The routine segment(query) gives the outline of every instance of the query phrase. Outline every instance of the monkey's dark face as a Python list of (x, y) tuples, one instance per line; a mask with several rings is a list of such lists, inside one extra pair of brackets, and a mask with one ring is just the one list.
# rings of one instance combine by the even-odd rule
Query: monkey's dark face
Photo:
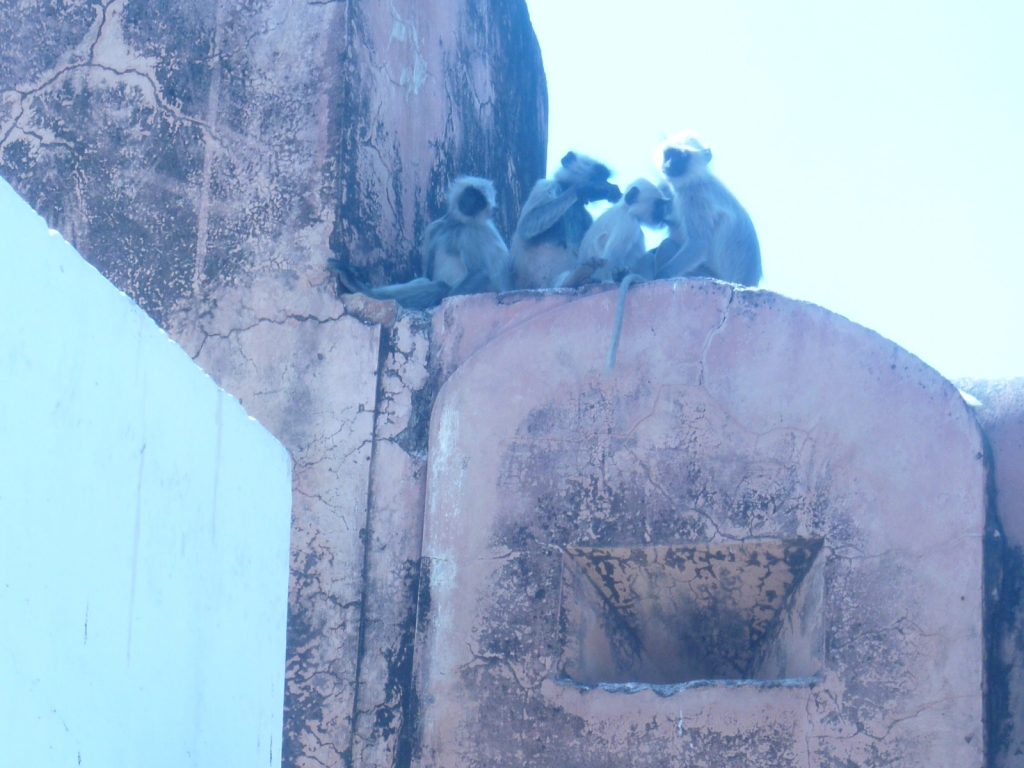
[(473, 218), (488, 208), (488, 201), (485, 195), (476, 187), (468, 186), (461, 194), (458, 199), (457, 206), (460, 213), (467, 218)]
[(684, 151), (674, 147), (669, 147), (664, 150), (664, 157), (662, 169), (665, 176), (671, 178), (678, 178), (685, 175), (690, 166), (692, 158), (694, 154), (692, 151)]
[(662, 172), (669, 179), (679, 179), (687, 174), (696, 175), (710, 162), (712, 156), (710, 148), (696, 149), (687, 148), (681, 149), (677, 147), (671, 146), (664, 150), (663, 157)]
[(622, 194), (618, 186), (605, 181), (594, 181), (578, 188), (578, 199), (584, 203), (584, 204), (600, 200), (606, 200), (613, 203), (617, 202), (622, 198)]
[(606, 181), (610, 178), (611, 172), (609, 168), (603, 164), (597, 163), (593, 167), (590, 173), (590, 181), (595, 184), (599, 184)]

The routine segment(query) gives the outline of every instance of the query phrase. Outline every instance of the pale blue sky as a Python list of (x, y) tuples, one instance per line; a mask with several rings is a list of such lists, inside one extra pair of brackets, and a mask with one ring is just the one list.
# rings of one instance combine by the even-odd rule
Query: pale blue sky
[(823, 305), (889, 337), (951, 378), (1024, 376), (1024, 5), (1019, 2), (704, 2), (529, 0), (530, 13), (543, 51), (550, 103), (549, 166), (571, 148), (592, 154), (610, 164), (621, 187), (639, 175), (657, 179), (651, 150), (665, 135), (694, 128), (714, 151), (713, 169), (750, 212), (760, 238), (765, 276), (762, 287)]

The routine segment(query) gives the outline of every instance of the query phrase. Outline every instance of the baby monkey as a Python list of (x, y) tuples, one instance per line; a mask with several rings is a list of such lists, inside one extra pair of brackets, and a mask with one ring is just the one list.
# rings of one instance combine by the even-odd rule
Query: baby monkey
[(631, 284), (638, 280), (652, 279), (656, 271), (654, 254), (647, 251), (641, 224), (654, 228), (663, 226), (672, 200), (647, 179), (639, 179), (628, 186), (624, 198), (602, 214), (587, 233), (580, 248), (580, 265), (597, 264), (593, 277), (597, 281), (621, 283), (606, 369), (611, 370), (614, 366), (621, 333), (626, 294)]
[(652, 228), (663, 226), (672, 201), (650, 181), (641, 178), (629, 184), (622, 199), (602, 214), (589, 229), (584, 237), (579, 249), (579, 265), (593, 265), (592, 280), (599, 282), (620, 282), (626, 275), (634, 273), (648, 280), (654, 277), (654, 257), (647, 252), (642, 225)]
[(503, 292), (511, 289), (511, 262), (508, 250), (492, 220), (497, 197), (492, 182), (482, 178), (463, 176), (455, 180), (449, 188), (447, 213), (429, 225), (424, 236), (424, 276), (405, 283), (379, 287), (367, 286), (356, 279), (339, 259), (328, 259), (328, 265), (349, 292), (360, 292), (376, 299), (394, 299), (408, 309), (424, 309), (437, 306), (446, 296), (486, 292)]

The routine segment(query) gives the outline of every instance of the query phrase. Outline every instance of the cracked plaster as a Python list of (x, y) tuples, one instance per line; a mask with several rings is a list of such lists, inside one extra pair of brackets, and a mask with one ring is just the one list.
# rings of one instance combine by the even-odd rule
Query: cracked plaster
[[(982, 543), (986, 518), (979, 432), (954, 388), (919, 361), (880, 337), (819, 308), (758, 291), (736, 291), (708, 280), (648, 283), (630, 291), (618, 367), (609, 375), (602, 370), (617, 294), (597, 290), (569, 304), (556, 295), (540, 298), (479, 347), (467, 339), (496, 324), (502, 309), (478, 299), (434, 313), (447, 334), (437, 347), (462, 360), (437, 394), (431, 430), (423, 552), (427, 599), (421, 601), (415, 665), (419, 718), (417, 765), (655, 765), (668, 759), (715, 767), (733, 760), (764, 766), (928, 765), (958, 767), (982, 764)], [(561, 679), (557, 627), (562, 550), (566, 546), (634, 547), (792, 537), (823, 538), (825, 660), (821, 672), (809, 681), (691, 683), (661, 691), (642, 686), (623, 691), (575, 686)]]

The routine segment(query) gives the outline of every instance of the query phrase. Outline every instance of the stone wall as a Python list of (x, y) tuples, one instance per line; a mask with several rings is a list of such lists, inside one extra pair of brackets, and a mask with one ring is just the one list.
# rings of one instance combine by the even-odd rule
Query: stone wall
[[(706, 280), (644, 285), (631, 292), (618, 370), (601, 372), (617, 293), (606, 288), (455, 297), (429, 315), (396, 312), (392, 304), (350, 297), (339, 320), (357, 337), (377, 328), (380, 356), (361, 363), (362, 376), (377, 379), (368, 474), (339, 475), (339, 482), (366, 496), (365, 554), (351, 753), (354, 765), (659, 765), (667, 756), (708, 767), (739, 758), (757, 766), (879, 764), (982, 765), (985, 758), (985, 601), (987, 501), (984, 448), (971, 411), (948, 382), (891, 343), (824, 310), (760, 291), (739, 291)], [(654, 630), (674, 614), (696, 633), (690, 655), (664, 651)]]
[[(766, 294), (688, 282), (640, 287), (629, 304), (657, 295), (652, 314), (628, 315), (618, 374), (604, 378), (580, 365), (606, 342), (614, 296), (604, 290), (457, 297), (427, 316), (355, 296), (338, 302), (324, 262), (336, 255), (374, 283), (410, 277), (419, 270), (416, 243), (456, 172), (494, 177), (500, 196), (499, 226), (508, 237), (526, 191), (545, 170), (546, 98), (540, 57), (523, 1), (414, 3), (410, 0), (312, 3), (167, 0), (162, 3), (17, 0), (0, 6), (0, 172), (93, 263), (140, 304), (286, 445), (295, 463), (283, 758), (286, 766), (373, 765), (613, 764), (674, 756), (703, 766), (742, 756), (761, 765), (981, 764), (984, 737), (1014, 766), (1021, 696), (1014, 686), (1020, 621), (1012, 528), (1014, 433), (987, 425), (1006, 545), (995, 600), (982, 604), (980, 542), (995, 542), (977, 432), (947, 383), (896, 346), (821, 310)], [(764, 604), (768, 618), (743, 624), (748, 643), (721, 658), (660, 653), (635, 620), (691, 604), (652, 597), (691, 578), (648, 563), (727, 559), (738, 555), (785, 562), (766, 591), (755, 567), (736, 570), (735, 612)], [(469, 456), (442, 472), (447, 438), (516, 445), (485, 478)], [(656, 691), (663, 680), (731, 666), (776, 681), (758, 688), (731, 683)], [(494, 609), (476, 625), (452, 589), (461, 562), (481, 578), (468, 582)], [(610, 585), (670, 584), (635, 594), (639, 612), (605, 594), (592, 576), (609, 567)], [(988, 720), (981, 721), (981, 616), (986, 604), (990, 629)], [(549, 386), (556, 371), (566, 390), (518, 424), (508, 415)], [(431, 412), (439, 399), (483, 398), (459, 409), (463, 433)], [(673, 343), (653, 343), (664, 307), (681, 307)], [(437, 494), (453, 494), (473, 513), (449, 518)], [(628, 636), (640, 642), (632, 667), (615, 661)], [(443, 556), (445, 536), (473, 555), (464, 562)], [(544, 651), (535, 634), (555, 626), (557, 653)], [(516, 502), (480, 503), (498, 482)], [(614, 676), (646, 678), (642, 689), (614, 689)], [(565, 519), (577, 527), (560, 539), (543, 529)], [(699, 604), (727, 605), (710, 581)], [(673, 423), (687, 439), (670, 446), (661, 439)], [(456, 479), (471, 480), (484, 495), (465, 497)], [(665, 449), (678, 464), (654, 467), (650, 458)], [(563, 611), (550, 603), (562, 591), (573, 598)], [(490, 412), (501, 412), (503, 428), (485, 425)], [(547, 558), (538, 542), (562, 548)], [(578, 456), (553, 445), (584, 446)]]
[(0, 5), (0, 174), (104, 273), (162, 325), (182, 335), (195, 330), (196, 316), (234, 311), (258, 282), (270, 283), (280, 305), (293, 289), (315, 289), (327, 280), (323, 264), (333, 250), (376, 283), (408, 278), (420, 270), (417, 242), (426, 224), (441, 213), (448, 180), (466, 172), (494, 179), (499, 196), (498, 227), (509, 237), (527, 191), (545, 173), (546, 91), (539, 50), (523, 0), (497, 0), (484, 6), (460, 0), (423, 4), (405, 0), (310, 3), (170, 0), (156, 5), (138, 0), (72, 0), (56, 5), (40, 0), (16, 0)]
[(989, 653), (988, 662), (987, 718), (990, 765), (996, 768), (1024, 768), (1024, 444), (1024, 379), (998, 381), (962, 380), (956, 383), (979, 401), (974, 410), (985, 436), (990, 468), (988, 495), (990, 515), (989, 614), (986, 626)]
[[(406, 410), (426, 383), (423, 322), (396, 318), (393, 306), (342, 307), (325, 266), (329, 256), (344, 258), (363, 278), (379, 283), (411, 277), (421, 269), (417, 244), (426, 225), (441, 213), (447, 183), (459, 173), (492, 177), (499, 195), (498, 226), (508, 237), (531, 184), (545, 173), (547, 98), (540, 53), (523, 0), (417, 2), (393, 0), (294, 3), (283, 0), (162, 1), (18, 0), (0, 5), (0, 173), (98, 268), (156, 319), (220, 384), (238, 397), (288, 448), (295, 463), (284, 756), (285, 765), (390, 764), (396, 755), (411, 671), (410, 636), (417, 585), (421, 489), (387, 480), (389, 472), (416, 477), (425, 462), (425, 434)], [(399, 583), (402, 599), (380, 598), (366, 584)], [(370, 645), (383, 653), (359, 653)]]
[[(620, 765), (771, 766), (927, 765), (954, 768), (983, 765), (985, 467), (981, 435), (970, 411), (952, 384), (894, 344), (819, 307), (704, 280), (647, 283), (630, 290), (617, 369), (603, 371), (617, 295), (612, 290), (524, 298), (518, 318), (509, 311), (516, 295), (447, 301), (434, 316), (437, 369), (446, 370), (432, 410), (427, 468), (421, 587), (414, 663), (417, 710), (414, 766)], [(445, 349), (469, 353), (449, 367)]]

